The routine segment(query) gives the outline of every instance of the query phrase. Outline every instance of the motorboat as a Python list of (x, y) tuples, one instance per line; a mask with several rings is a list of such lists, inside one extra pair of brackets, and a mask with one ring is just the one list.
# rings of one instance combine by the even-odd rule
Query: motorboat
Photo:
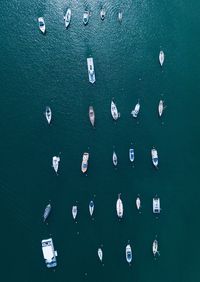
[(95, 113), (93, 107), (94, 106), (89, 106), (89, 118), (92, 125), (94, 128), (95, 120)]
[(68, 8), (64, 17), (64, 21), (66, 29), (69, 25), (71, 20), (71, 17), (72, 13), (70, 8)]
[(158, 110), (159, 116), (161, 117), (163, 113), (164, 107), (164, 101), (162, 100), (159, 101)]
[(138, 102), (135, 106), (131, 113), (134, 118), (137, 118), (138, 115), (140, 110), (140, 105), (139, 100)]
[(136, 200), (136, 206), (137, 210), (140, 210), (141, 206), (141, 201), (139, 197), (137, 197)]
[(78, 210), (76, 205), (74, 206), (72, 206), (72, 214), (74, 221), (76, 219)]
[(81, 169), (84, 174), (87, 170), (88, 168), (89, 153), (85, 152), (83, 155), (82, 160)]
[(160, 198), (156, 197), (154, 197), (153, 200), (153, 213), (160, 213), (161, 210), (160, 205)]
[(118, 19), (121, 23), (122, 20), (122, 17), (123, 15), (121, 11), (118, 13)]
[(134, 160), (134, 150), (135, 149), (131, 148), (129, 150), (129, 158), (132, 163)]
[(126, 259), (129, 264), (131, 263), (132, 259), (132, 252), (130, 244), (129, 243), (126, 247)]
[(165, 56), (163, 51), (160, 51), (159, 56), (159, 60), (161, 67), (163, 66), (164, 62)]
[(87, 64), (88, 72), (89, 82), (93, 84), (96, 80), (95, 76), (94, 65), (93, 58), (91, 57), (89, 58), (87, 58)]
[(83, 21), (84, 25), (87, 25), (89, 21), (89, 13), (90, 15), (89, 11), (85, 10), (84, 14), (83, 15)]
[(117, 120), (119, 117), (120, 116), (117, 108), (115, 103), (112, 101), (111, 102), (111, 114), (114, 120)]
[(57, 258), (56, 260), (57, 255), (57, 251), (54, 250), (54, 247), (52, 238), (48, 238), (50, 239), (45, 239), (41, 241), (42, 247), (43, 256), (46, 264), (47, 268), (52, 268), (57, 266)]
[(103, 252), (101, 248), (98, 248), (98, 256), (101, 262), (103, 259)]
[(48, 204), (45, 209), (44, 211), (43, 218), (44, 223), (45, 222), (49, 215), (51, 211), (51, 204)]
[(56, 173), (58, 172), (59, 165), (60, 159), (60, 157), (58, 156), (54, 156), (52, 159), (52, 165)]
[(153, 165), (157, 168), (158, 166), (158, 154), (156, 149), (154, 148), (152, 148), (151, 153)]
[(123, 217), (123, 204), (121, 198), (121, 194), (118, 194), (118, 198), (116, 203), (116, 207), (117, 215), (120, 219), (121, 218)]
[(47, 106), (45, 112), (45, 116), (48, 123), (49, 125), (51, 122), (52, 116), (52, 112), (49, 106)]
[(45, 22), (43, 17), (39, 17), (38, 20), (39, 27), (40, 31), (44, 34), (46, 30)]
[(102, 8), (100, 12), (100, 17), (102, 21), (103, 19), (104, 21), (105, 17), (106, 12), (104, 8)]
[(91, 200), (89, 204), (89, 212), (92, 217), (94, 210), (94, 202)]
[(156, 256), (157, 253), (159, 256), (158, 245), (158, 241), (155, 239), (153, 242), (152, 247), (152, 251), (154, 256)]
[(118, 162), (118, 159), (116, 154), (114, 150), (113, 153), (113, 158), (112, 156), (114, 166), (117, 166)]

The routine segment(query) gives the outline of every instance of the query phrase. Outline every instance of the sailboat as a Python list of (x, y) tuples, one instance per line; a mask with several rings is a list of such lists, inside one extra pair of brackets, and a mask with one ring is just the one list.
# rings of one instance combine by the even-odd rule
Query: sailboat
[(49, 106), (47, 106), (45, 112), (45, 116), (48, 123), (49, 125), (51, 122), (52, 116), (52, 112)]
[(94, 202), (91, 200), (89, 204), (89, 210), (90, 216), (92, 216), (94, 211)]
[(94, 128), (95, 120), (95, 114), (93, 106), (90, 106), (89, 109), (89, 118), (92, 125)]
[(126, 259), (129, 264), (129, 266), (132, 260), (132, 252), (130, 244), (129, 243), (126, 247)]
[(161, 67), (163, 66), (165, 57), (164, 52), (161, 50), (159, 54), (159, 60)]
[(51, 211), (51, 204), (48, 204), (45, 209), (44, 211), (43, 218), (44, 223), (45, 222), (49, 215)]
[(58, 156), (54, 156), (52, 159), (52, 165), (56, 173), (58, 172), (59, 165), (60, 159), (60, 157)]
[(103, 252), (101, 248), (98, 248), (98, 253), (97, 251), (98, 255), (98, 256), (101, 262), (103, 259)]
[(158, 250), (158, 241), (155, 239), (153, 242), (152, 247), (152, 251), (155, 258), (156, 254), (160, 255), (159, 251)]
[(112, 101), (111, 102), (111, 114), (114, 120), (117, 120), (118, 119), (120, 115), (117, 108), (115, 103)]
[(136, 200), (136, 206), (137, 210), (140, 210), (141, 206), (141, 201), (139, 197), (137, 197)]
[(113, 153), (113, 158), (112, 156), (114, 166), (117, 166), (118, 162), (118, 159), (116, 154), (114, 150)]
[(123, 217), (123, 205), (122, 201), (120, 197), (121, 197), (121, 194), (118, 194), (118, 198), (116, 203), (116, 207), (117, 215), (120, 219), (121, 218)]
[(161, 117), (165, 108), (164, 105), (164, 101), (162, 100), (159, 101), (158, 110), (159, 116)]
[(74, 221), (76, 219), (78, 210), (76, 205), (74, 206), (72, 206), (72, 214)]

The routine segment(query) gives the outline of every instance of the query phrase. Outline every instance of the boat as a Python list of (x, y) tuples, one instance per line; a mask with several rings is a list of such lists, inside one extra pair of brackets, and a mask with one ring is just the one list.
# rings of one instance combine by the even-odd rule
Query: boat
[(101, 248), (98, 248), (98, 256), (101, 262), (103, 259), (103, 252)]
[(104, 8), (102, 8), (100, 12), (100, 17), (102, 21), (103, 19), (104, 21), (105, 17), (106, 12)]
[(164, 107), (164, 101), (162, 100), (159, 101), (158, 110), (159, 116), (161, 117), (163, 113)]
[(72, 206), (72, 214), (74, 221), (76, 219), (77, 213), (78, 211), (77, 206)]
[(82, 160), (81, 169), (84, 174), (86, 172), (88, 167), (89, 153), (85, 152), (83, 155)]
[(141, 201), (139, 197), (137, 197), (136, 200), (136, 207), (139, 211), (141, 207)]
[(66, 29), (69, 25), (71, 20), (71, 17), (72, 13), (70, 8), (68, 8), (64, 17), (64, 21)]
[(118, 198), (116, 203), (116, 207), (117, 215), (120, 219), (121, 218), (123, 217), (123, 204), (121, 198), (120, 199), (121, 194), (118, 194)]
[(93, 84), (96, 80), (95, 76), (94, 65), (93, 58), (91, 57), (89, 58), (87, 58), (87, 62), (88, 72), (89, 82)]
[(89, 118), (92, 125), (94, 128), (95, 120), (95, 114), (94, 110), (92, 106), (89, 106)]
[(112, 156), (114, 166), (117, 166), (118, 162), (118, 159), (116, 154), (114, 150), (113, 153), (113, 158)]
[(121, 11), (118, 13), (118, 19), (121, 23), (122, 20), (122, 17), (123, 15)]
[(85, 10), (84, 14), (83, 15), (83, 21), (84, 25), (87, 25), (89, 21), (89, 11)]
[(57, 261), (56, 257), (57, 255), (57, 251), (54, 250), (54, 247), (52, 238), (48, 238), (50, 239), (45, 239), (41, 241), (42, 247), (43, 256), (46, 264), (47, 268), (52, 268), (57, 266)]
[(134, 150), (135, 149), (131, 148), (129, 150), (129, 158), (132, 163), (134, 160)]
[(157, 168), (158, 166), (158, 154), (156, 149), (154, 148), (152, 148), (151, 153), (153, 165)]
[(48, 123), (49, 125), (51, 122), (52, 116), (52, 112), (50, 108), (50, 107), (47, 106), (45, 112), (45, 116)]
[(54, 156), (52, 159), (52, 165), (56, 173), (58, 172), (59, 165), (60, 159), (60, 157), (58, 156)]
[(160, 207), (160, 198), (156, 197), (154, 197), (153, 200), (153, 213), (160, 213), (161, 208)]
[(45, 222), (49, 215), (51, 211), (51, 204), (48, 204), (45, 209), (44, 211), (43, 218), (44, 223)]
[(39, 17), (38, 20), (39, 27), (40, 31), (44, 34), (46, 30), (45, 22), (43, 17)]
[(119, 117), (120, 116), (117, 108), (115, 103), (112, 101), (111, 102), (111, 114), (114, 120), (117, 120)]
[(164, 62), (165, 56), (163, 51), (160, 51), (159, 56), (159, 60), (161, 67), (163, 66)]
[(137, 118), (138, 115), (140, 110), (140, 105), (139, 100), (138, 102), (135, 106), (131, 113), (135, 119), (136, 118)]
[(157, 253), (159, 256), (158, 245), (158, 241), (155, 239), (153, 242), (152, 247), (152, 251), (154, 256), (156, 256)]
[(94, 210), (94, 202), (91, 200), (89, 204), (89, 212), (92, 217)]
[(129, 243), (126, 247), (126, 259), (129, 264), (131, 263), (132, 259), (132, 252), (130, 244)]

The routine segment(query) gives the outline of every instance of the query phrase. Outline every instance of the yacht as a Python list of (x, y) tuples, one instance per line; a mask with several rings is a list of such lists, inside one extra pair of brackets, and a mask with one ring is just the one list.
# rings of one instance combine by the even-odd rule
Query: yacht
[(111, 102), (111, 114), (114, 120), (117, 120), (119, 117), (120, 116), (117, 108), (115, 103), (112, 101)]
[(103, 259), (103, 252), (101, 248), (98, 248), (98, 256), (101, 262)]
[(52, 116), (52, 112), (50, 108), (50, 107), (47, 106), (45, 112), (45, 116), (48, 123), (49, 125), (51, 122)]
[(151, 153), (152, 160), (153, 164), (157, 169), (158, 167), (158, 154), (156, 149), (154, 148), (152, 148)]
[(103, 19), (104, 21), (105, 17), (106, 12), (104, 8), (102, 8), (100, 12), (100, 17), (102, 21)]
[(137, 118), (138, 115), (140, 110), (140, 105), (139, 100), (138, 102), (135, 106), (131, 113), (134, 118)]
[(160, 213), (161, 210), (160, 205), (160, 198), (156, 197), (154, 197), (153, 200), (153, 213)]
[(121, 218), (123, 217), (123, 205), (122, 201), (120, 197), (121, 197), (121, 194), (118, 194), (118, 198), (116, 203), (116, 207), (117, 215), (120, 219)]
[(132, 252), (130, 244), (129, 243), (126, 247), (126, 259), (129, 264), (131, 263), (132, 259)]
[(161, 67), (163, 66), (164, 62), (165, 56), (163, 51), (160, 51), (159, 56), (159, 60)]
[(95, 76), (94, 65), (93, 58), (91, 57), (89, 58), (87, 58), (87, 64), (88, 70), (89, 82), (93, 84), (96, 80)]
[(155, 258), (156, 254), (158, 254), (159, 256), (158, 245), (158, 241), (155, 239), (153, 242), (152, 247), (152, 251)]
[(164, 101), (162, 100), (159, 101), (158, 110), (159, 116), (161, 117), (163, 113), (164, 107)]
[(91, 200), (89, 204), (89, 212), (92, 217), (94, 210), (94, 202)]
[(121, 23), (122, 20), (122, 17), (123, 15), (121, 11), (118, 13), (118, 19)]
[(72, 214), (74, 221), (76, 219), (78, 210), (77, 207), (78, 206), (72, 206)]
[(89, 11), (85, 10), (84, 14), (83, 15), (83, 21), (84, 25), (87, 25), (89, 21)]
[(48, 204), (45, 209), (44, 211), (43, 218), (44, 223), (45, 222), (49, 215), (51, 211), (51, 204)]
[(84, 174), (87, 170), (88, 168), (89, 153), (85, 152), (83, 155), (82, 160), (81, 169)]
[(41, 245), (42, 243), (42, 249), (43, 255), (47, 268), (52, 268), (57, 266), (57, 261), (56, 257), (57, 255), (57, 251), (54, 250), (54, 247), (52, 238), (48, 238), (50, 239), (46, 239), (42, 240)]
[(137, 197), (136, 200), (136, 206), (137, 210), (140, 210), (141, 208), (141, 201), (139, 197)]
[(68, 8), (64, 17), (64, 21), (66, 29), (69, 25), (71, 20), (71, 17), (72, 13), (70, 8)]
[(91, 107), (90, 105), (89, 110), (89, 118), (92, 125), (94, 128), (95, 120), (95, 113), (92, 105)]
[(132, 163), (134, 160), (134, 150), (135, 149), (131, 148), (129, 150), (129, 158)]
[(54, 156), (52, 159), (52, 165), (56, 173), (58, 172), (59, 165), (60, 159), (60, 157), (58, 156)]
[(39, 17), (38, 20), (39, 27), (40, 31), (44, 34), (46, 30), (45, 22), (43, 17)]
[(118, 159), (116, 154), (114, 150), (113, 153), (113, 158), (112, 156), (114, 166), (117, 166), (118, 162)]

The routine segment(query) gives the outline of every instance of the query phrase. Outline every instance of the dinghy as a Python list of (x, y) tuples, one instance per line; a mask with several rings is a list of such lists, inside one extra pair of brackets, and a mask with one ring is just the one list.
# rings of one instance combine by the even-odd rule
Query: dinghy
[(118, 159), (116, 154), (114, 150), (113, 153), (113, 158), (112, 156), (114, 166), (117, 166), (118, 162)]
[(77, 211), (77, 206), (72, 206), (72, 214), (74, 221), (76, 219), (78, 210)]
[(140, 110), (140, 105), (139, 100), (138, 102), (135, 106), (135, 107), (132, 111), (131, 113), (134, 118), (137, 118), (138, 115)]
[(94, 210), (94, 202), (91, 200), (89, 204), (89, 212), (92, 217)]
[(115, 103), (112, 101), (111, 102), (111, 114), (114, 120), (117, 120), (119, 117), (120, 116), (117, 108)]
[(132, 259), (132, 252), (130, 244), (129, 243), (126, 247), (126, 259), (129, 264), (131, 263)]
[(46, 30), (45, 22), (43, 17), (39, 17), (38, 20), (39, 27), (40, 31), (44, 34)]
[(158, 168), (158, 154), (156, 149), (154, 148), (152, 148), (151, 153), (153, 165), (157, 168)]
[(121, 198), (120, 199), (121, 194), (118, 194), (118, 198), (116, 203), (116, 207), (117, 215), (120, 219), (121, 218), (123, 217), (123, 204)]
[(98, 248), (98, 256), (100, 261), (104, 260), (103, 259), (103, 252), (101, 248)]
[(95, 120), (95, 114), (94, 110), (92, 106), (90, 106), (89, 109), (89, 118), (92, 125), (94, 128)]
[(159, 56), (159, 60), (161, 67), (163, 66), (164, 62), (165, 56), (163, 51), (160, 51)]
[(50, 107), (47, 106), (45, 112), (45, 116), (48, 123), (49, 125), (51, 122), (52, 116), (52, 112), (50, 108)]
[(60, 157), (58, 156), (54, 156), (52, 159), (52, 165), (56, 173), (58, 172), (59, 165), (60, 159)]

